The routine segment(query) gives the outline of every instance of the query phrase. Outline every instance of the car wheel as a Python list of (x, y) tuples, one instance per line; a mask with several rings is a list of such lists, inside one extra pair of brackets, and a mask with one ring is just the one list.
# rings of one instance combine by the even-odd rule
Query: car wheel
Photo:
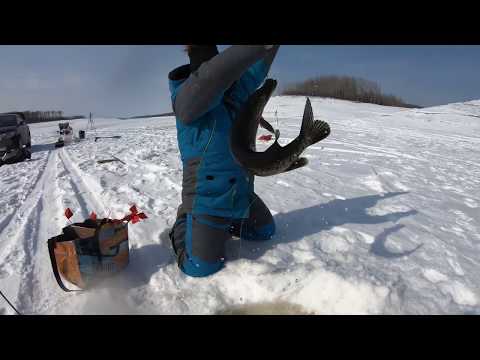
[(30, 147), (26, 147), (25, 149), (24, 147), (24, 155), (26, 159), (31, 159), (31, 149)]

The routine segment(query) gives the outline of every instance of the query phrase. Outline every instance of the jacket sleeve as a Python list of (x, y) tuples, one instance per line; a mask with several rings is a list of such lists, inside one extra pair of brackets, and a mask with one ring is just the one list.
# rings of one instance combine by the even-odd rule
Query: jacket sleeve
[[(210, 60), (201, 65), (199, 69), (190, 75), (188, 79), (183, 82), (175, 93), (173, 101), (173, 108), (178, 119), (187, 124), (202, 116), (213, 108), (219, 105), (225, 92), (235, 81), (239, 80), (247, 70), (255, 72), (259, 71), (259, 74), (267, 73), (273, 60), (272, 53), (276, 53), (278, 46), (254, 45), (233, 45)], [(259, 75), (253, 74), (256, 79)]]
[(246, 92), (247, 96), (253, 93), (263, 82), (268, 74), (268, 73), (279, 48), (279, 45), (275, 45), (272, 49), (270, 49), (265, 57), (257, 62), (248, 69), (242, 76), (239, 81), (241, 85)]

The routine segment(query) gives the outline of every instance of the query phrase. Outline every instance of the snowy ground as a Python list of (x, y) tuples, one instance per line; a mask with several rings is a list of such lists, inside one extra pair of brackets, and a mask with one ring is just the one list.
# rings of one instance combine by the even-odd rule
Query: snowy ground
[[(0, 167), (0, 289), (24, 314), (202, 314), (229, 313), (245, 304), (272, 304), (267, 313), (275, 312), (284, 303), (297, 312), (320, 314), (480, 314), (480, 101), (409, 110), (328, 99), (312, 99), (315, 117), (329, 121), (332, 129), (331, 137), (305, 151), (311, 163), (303, 169), (273, 177), (256, 179), (256, 190), (274, 213), (279, 233), (271, 240), (262, 244), (233, 240), (228, 245), (228, 261), (224, 271), (204, 279), (187, 278), (177, 268), (166, 234), (173, 222), (181, 191), (181, 172), (174, 118), (159, 118), (130, 120), (96, 119), (97, 135), (122, 135), (121, 139), (106, 139), (94, 142), (94, 132), (88, 131), (86, 140), (55, 150), (57, 123), (31, 124), (33, 152), (31, 161)], [(100, 215), (123, 216), (133, 202), (150, 217), (146, 221), (130, 226), (131, 263), (125, 271), (99, 288), (80, 293), (66, 294), (58, 287), (52, 273), (46, 245), (47, 238), (58, 234), (68, 221), (61, 215), (67, 206), (75, 211), (74, 221), (82, 221), (93, 209)], [(264, 117), (281, 130), (281, 143), (287, 143), (298, 135), (305, 97), (274, 97), (268, 105)], [(125, 162), (98, 164), (97, 160), (110, 158), (113, 153)], [(85, 120), (72, 121), (76, 134), (87, 126)], [(0, 298), (0, 313), (13, 314), (13, 310)]]

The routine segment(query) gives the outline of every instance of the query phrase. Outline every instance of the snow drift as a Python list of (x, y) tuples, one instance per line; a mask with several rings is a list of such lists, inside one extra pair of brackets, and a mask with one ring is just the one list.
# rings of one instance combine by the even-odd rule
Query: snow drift
[[(258, 303), (264, 313), (365, 314), (480, 314), (480, 100), (412, 110), (314, 97), (312, 101), (315, 117), (329, 122), (332, 132), (329, 138), (307, 149), (304, 154), (311, 161), (307, 167), (285, 174), (256, 180), (256, 190), (274, 214), (278, 231), (273, 239), (262, 244), (236, 240), (229, 242), (226, 268), (219, 273), (204, 279), (187, 278), (177, 268), (167, 235), (180, 200), (182, 171), (176, 140), (175, 120), (171, 117), (128, 120), (96, 118), (97, 132), (88, 130), (86, 139), (59, 149), (54, 149), (56, 122), (32, 124), (32, 161), (0, 167), (0, 288), (23, 314), (193, 314), (246, 313)], [(123, 273), (91, 291), (66, 294), (57, 286), (50, 267), (46, 243), (48, 238), (59, 233), (67, 221), (62, 215), (66, 206), (75, 211), (73, 221), (82, 221), (93, 210), (100, 215), (122, 216), (133, 202), (148, 215), (148, 220), (130, 228), (131, 263)], [(305, 97), (275, 97), (268, 104), (264, 116), (281, 134), (280, 143), (285, 144), (298, 135)], [(87, 127), (87, 119), (70, 122), (76, 134)], [(0, 298), (0, 313), (14, 313)], [(93, 140), (97, 136), (122, 135), (121, 139)], [(124, 162), (96, 163), (114, 155)], [(258, 149), (266, 148), (267, 144), (259, 142)]]

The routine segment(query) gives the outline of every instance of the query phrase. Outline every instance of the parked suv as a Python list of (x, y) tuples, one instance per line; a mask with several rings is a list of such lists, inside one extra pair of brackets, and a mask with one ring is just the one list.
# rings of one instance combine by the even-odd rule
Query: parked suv
[(25, 121), (24, 113), (4, 113), (0, 115), (0, 165), (7, 163), (12, 163), (31, 158), (31, 139), (30, 130)]

